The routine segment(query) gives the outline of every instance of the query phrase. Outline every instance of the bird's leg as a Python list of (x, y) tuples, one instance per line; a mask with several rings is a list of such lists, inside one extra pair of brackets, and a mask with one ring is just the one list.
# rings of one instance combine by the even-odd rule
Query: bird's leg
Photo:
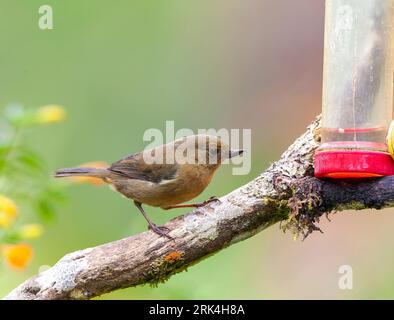
[(203, 207), (212, 202), (220, 202), (220, 201), (216, 196), (212, 196), (207, 200), (200, 203), (190, 204), (171, 205), (164, 208), (163, 209), (167, 210), (171, 209), (180, 208), (198, 208)]
[(161, 236), (168, 237), (166, 238), (173, 239), (173, 238), (168, 235), (168, 232), (171, 231), (167, 228), (162, 226), (158, 226), (154, 223), (151, 220), (148, 216), (145, 211), (142, 207), (142, 205), (140, 202), (134, 201), (135, 206), (137, 207), (144, 217), (148, 223), (148, 228), (157, 234)]

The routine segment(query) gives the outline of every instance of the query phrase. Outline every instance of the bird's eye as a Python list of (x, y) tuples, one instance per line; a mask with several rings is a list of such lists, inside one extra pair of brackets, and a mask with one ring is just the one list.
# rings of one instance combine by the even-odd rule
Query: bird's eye
[(215, 156), (219, 153), (218, 152), (216, 148), (210, 148), (209, 151), (209, 155), (211, 156)]
[(209, 158), (208, 160), (210, 164), (217, 164), (219, 161), (219, 153), (217, 148), (210, 148), (208, 154), (209, 152)]

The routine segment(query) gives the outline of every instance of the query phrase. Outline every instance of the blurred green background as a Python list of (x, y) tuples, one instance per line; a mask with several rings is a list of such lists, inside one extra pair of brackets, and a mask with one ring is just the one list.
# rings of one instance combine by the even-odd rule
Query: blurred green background
[[(0, 0), (0, 107), (15, 101), (31, 107), (54, 103), (67, 107), (68, 120), (58, 125), (45, 127), (29, 135), (29, 143), (45, 157), (50, 172), (57, 168), (98, 160), (112, 162), (125, 155), (144, 148), (143, 133), (148, 128), (165, 129), (165, 120), (174, 120), (176, 128), (252, 128), (252, 172), (246, 176), (232, 176), (230, 167), (221, 168), (211, 185), (197, 200), (203, 200), (212, 195), (221, 196), (250, 180), (274, 161), (320, 111), (323, 49), (324, 2), (305, 0), (205, 0), (195, 1), (173, 0), (108, 1), (90, 0), (45, 1), (29, 0)], [(391, 249), (394, 239), (391, 233), (394, 222), (392, 209), (379, 212), (341, 213), (334, 217), (331, 223), (322, 218), (321, 227), (325, 233), (312, 235), (305, 241), (293, 241), (290, 234), (283, 234), (276, 225), (250, 239), (225, 250), (154, 288), (148, 286), (121, 290), (101, 297), (101, 299), (194, 299), (339, 298), (394, 298), (394, 255)], [(46, 226), (46, 233), (33, 243), (35, 254), (33, 262), (25, 272), (14, 272), (3, 267), (0, 271), (0, 297), (4, 295), (44, 265), (52, 265), (66, 253), (122, 238), (145, 230), (147, 224), (131, 203), (105, 187), (77, 185), (67, 190), (68, 201), (59, 208), (55, 220)], [(38, 28), (38, 8), (44, 4), (52, 5), (54, 12), (54, 30), (43, 31)], [(352, 265), (354, 274), (353, 290), (339, 290), (338, 285), (340, 265)], [(162, 223), (184, 211), (167, 212), (156, 208), (147, 208), (155, 222)], [(24, 219), (35, 219), (34, 212), (23, 212)]]

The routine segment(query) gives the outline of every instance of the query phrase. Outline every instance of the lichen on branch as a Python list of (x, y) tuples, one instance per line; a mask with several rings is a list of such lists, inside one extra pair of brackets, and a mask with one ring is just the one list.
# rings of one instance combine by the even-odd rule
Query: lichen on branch
[(350, 209), (381, 208), (394, 206), (394, 180), (393, 176), (359, 182), (323, 181), (313, 177), (313, 159), (314, 153), (320, 142), (320, 116), (308, 128), (306, 132), (291, 145), (276, 162), (252, 181), (220, 199), (220, 203), (213, 203), (171, 220), (164, 225), (171, 230), (169, 234), (173, 239), (161, 237), (150, 231), (95, 247), (78, 251), (67, 255), (51, 268), (28, 280), (12, 291), (5, 299), (89, 299), (117, 289), (146, 284), (156, 285), (170, 278), (170, 276), (200, 262), (204, 259), (238, 242), (246, 239), (279, 222), (283, 230), (290, 230), (296, 235), (300, 234), (305, 237), (313, 231), (318, 230), (318, 223), (321, 216), (328, 213)]

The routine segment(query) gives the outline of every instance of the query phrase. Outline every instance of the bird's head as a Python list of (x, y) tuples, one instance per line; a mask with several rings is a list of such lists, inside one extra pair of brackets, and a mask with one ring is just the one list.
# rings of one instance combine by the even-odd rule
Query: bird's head
[(176, 147), (175, 153), (182, 154), (187, 160), (187, 162), (210, 167), (215, 168), (219, 167), (221, 163), (226, 160), (242, 154), (244, 151), (241, 149), (231, 149), (228, 143), (219, 137), (211, 135), (198, 134), (200, 135), (193, 135), (184, 137), (176, 141), (175, 145)]

